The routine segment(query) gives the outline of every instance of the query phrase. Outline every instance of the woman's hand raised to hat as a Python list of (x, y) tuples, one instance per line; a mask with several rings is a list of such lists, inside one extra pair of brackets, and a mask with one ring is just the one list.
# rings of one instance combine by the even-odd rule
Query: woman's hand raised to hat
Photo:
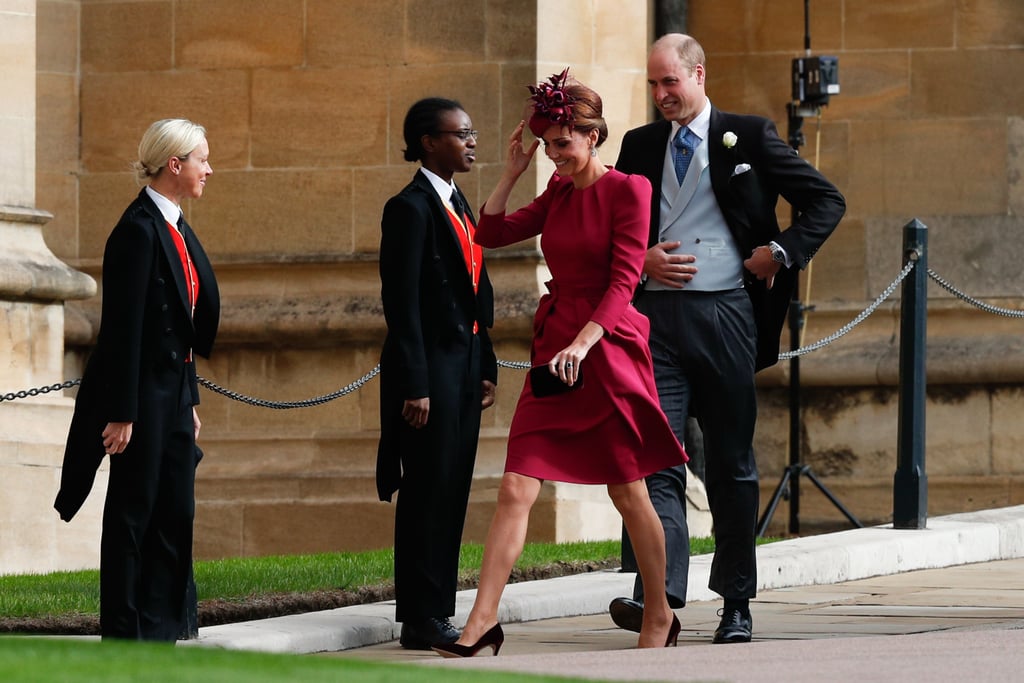
[(508, 199), (518, 179), (529, 166), (540, 141), (536, 139), (528, 149), (523, 146), (523, 133), (526, 125), (525, 121), (520, 121), (509, 138), (508, 150), (505, 169), (497, 184), (481, 209), (481, 214), (494, 215), (506, 212)]
[(521, 120), (512, 133), (509, 138), (508, 152), (506, 164), (506, 169), (517, 177), (523, 173), (529, 166), (540, 143), (540, 139), (535, 139), (529, 148), (525, 148), (523, 139), (526, 122)]

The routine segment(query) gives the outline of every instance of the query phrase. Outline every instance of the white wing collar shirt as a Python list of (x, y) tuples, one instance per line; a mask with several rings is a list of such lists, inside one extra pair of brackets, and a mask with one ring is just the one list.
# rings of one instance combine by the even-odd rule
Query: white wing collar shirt
[(455, 211), (455, 208), (452, 203), (452, 196), (456, 189), (454, 181), (446, 181), (436, 174), (422, 166), (420, 170), (429, 181), (437, 194), (446, 207)]
[(169, 224), (176, 227), (179, 219), (183, 213), (179, 206), (147, 185), (145, 188), (146, 193), (154, 202), (162, 215)]

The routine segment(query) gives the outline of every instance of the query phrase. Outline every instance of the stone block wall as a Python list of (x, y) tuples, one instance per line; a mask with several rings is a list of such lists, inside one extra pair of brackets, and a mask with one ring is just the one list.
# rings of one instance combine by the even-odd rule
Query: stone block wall
[[(185, 209), (214, 260), (224, 297), (224, 320), (215, 355), (199, 372), (225, 387), (260, 398), (295, 400), (332, 392), (373, 368), (383, 333), (375, 259), (380, 209), (415, 171), (402, 160), (401, 120), (409, 104), (423, 95), (442, 94), (461, 100), (481, 133), (475, 169), (456, 180), (478, 206), (500, 174), (504, 139), (523, 113), (525, 86), (565, 67), (603, 94), (610, 131), (601, 159), (613, 164), (623, 132), (651, 116), (643, 66), (650, 36), (650, 3), (612, 0), (487, 0), (370, 2), (366, 0), (38, 0), (38, 38), (36, 191), (39, 206), (55, 215), (43, 232), (51, 249), (73, 266), (98, 277), (103, 240), (137, 189), (126, 170), (144, 128), (157, 117), (187, 116), (208, 126), (214, 175), (203, 198)], [(839, 56), (841, 90), (818, 119), (805, 120), (803, 155), (821, 168), (848, 196), (848, 214), (801, 283), (816, 308), (808, 317), (805, 342), (817, 341), (853, 319), (900, 271), (900, 227), (916, 216), (930, 227), (932, 268), (963, 289), (999, 306), (1022, 306), (1016, 254), (1024, 194), (1020, 159), (1024, 6), (1015, 0), (912, 0), (896, 3), (820, 0), (811, 4), (812, 52)], [(376, 384), (320, 407), (273, 412), (204, 392), (197, 550), (204, 557), (389, 545), (391, 507), (374, 501), (371, 482), (377, 423)], [(955, 512), (995, 500), (1020, 503), (1020, 437), (1009, 417), (1021, 408), (1020, 322), (978, 312), (931, 286), (928, 426), (931, 514)], [(898, 294), (844, 339), (803, 359), (805, 459), (860, 517), (883, 522), (891, 512), (898, 329)], [(690, 0), (687, 27), (708, 49), (709, 96), (719, 108), (769, 115), (786, 135), (785, 105), (790, 96), (790, 60), (803, 50), (803, 4), (765, 0)], [(533, 243), (487, 255), (499, 296), (495, 334), (501, 359), (523, 360), (543, 268)], [(480, 473), (466, 538), (479, 541), (486, 524), (522, 371), (502, 370), (498, 405), (485, 414)], [(762, 402), (756, 445), (767, 497), (786, 462), (786, 364), (761, 374)], [(68, 308), (68, 377), (76, 376), (98, 318), (98, 297)], [(558, 538), (557, 508), (565, 496), (548, 489), (551, 515), (535, 513), (533, 533)], [(522, 183), (511, 203), (525, 203), (546, 180), (551, 167), (541, 158), (532, 183)], [(805, 485), (804, 517), (829, 523), (833, 512)]]
[[(525, 112), (527, 86), (570, 64), (574, 75), (606, 95), (608, 124), (620, 134), (647, 112), (642, 64), (648, 40), (645, 5), (581, 0), (539, 8), (513, 0), (367, 2), (323, 0), (118, 0), (39, 0), (40, 53), (49, 55), (40, 74), (40, 97), (61, 98), (61, 106), (41, 115), (38, 138), (48, 174), (36, 177), (51, 209), (60, 214), (46, 237), (64, 259), (99, 279), (103, 242), (124, 207), (138, 191), (127, 171), (142, 132), (154, 119), (182, 115), (207, 126), (214, 173), (203, 198), (183, 207), (213, 260), (224, 299), (222, 325), (214, 358), (198, 365), (201, 375), (234, 391), (269, 400), (298, 400), (333, 392), (374, 368), (384, 334), (376, 262), (381, 208), (412, 176), (417, 166), (403, 161), (402, 120), (409, 105), (422, 96), (441, 95), (461, 100), (480, 133), (475, 169), (456, 180), (478, 207), (501, 173), (506, 137)], [(389, 546), (392, 506), (375, 501), (373, 474), (378, 424), (377, 387), (372, 379), (364, 388), (318, 407), (284, 411), (255, 407), (204, 391), (202, 406), (204, 460), (199, 470), (196, 553), (201, 557)], [(545, 270), (533, 242), (487, 256), (492, 277), (501, 293), (495, 336), (504, 359), (526, 359), (529, 325)], [(499, 404), (486, 414), (478, 485), (465, 537), (480, 541), (486, 531), (504, 455), (504, 439), (523, 375), (520, 370), (502, 370)], [(617, 533), (618, 523), (605, 498), (548, 487), (531, 538), (563, 539)], [(67, 375), (77, 377), (98, 322), (100, 296), (69, 308)], [(512, 204), (526, 203), (554, 170), (539, 154), (535, 174), (517, 188)], [(608, 164), (617, 156), (617, 137), (604, 152)], [(574, 40), (564, 40), (564, 25), (574, 25)], [(57, 136), (73, 129), (74, 146)]]

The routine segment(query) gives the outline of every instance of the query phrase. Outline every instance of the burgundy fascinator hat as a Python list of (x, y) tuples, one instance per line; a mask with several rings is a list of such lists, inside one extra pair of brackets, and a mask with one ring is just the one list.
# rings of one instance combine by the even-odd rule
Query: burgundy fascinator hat
[(571, 132), (574, 122), (573, 105), (576, 99), (568, 94), (565, 89), (568, 78), (568, 66), (559, 74), (552, 75), (547, 82), (542, 82), (535, 86), (528, 86), (533, 104), (533, 112), (528, 124), (531, 131), (538, 139), (552, 125), (568, 126)]

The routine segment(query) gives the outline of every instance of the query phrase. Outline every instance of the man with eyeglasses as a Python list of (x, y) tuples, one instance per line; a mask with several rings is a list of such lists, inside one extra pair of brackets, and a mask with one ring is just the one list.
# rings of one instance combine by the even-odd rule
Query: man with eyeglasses
[(469, 129), (462, 129), (460, 130), (451, 130), (437, 131), (438, 134), (448, 134), (456, 136), (459, 139), (463, 141), (468, 141), (471, 137), (475, 142), (478, 138), (479, 133), (477, 130)]
[(453, 177), (469, 171), (475, 160), (476, 132), (467, 113), (453, 100), (429, 97), (412, 105), (404, 120), (405, 160), (422, 164), (409, 184), (385, 204), (381, 224), (380, 268), (382, 304), (388, 330), (381, 356), (381, 432), (377, 465), (377, 486), (380, 499), (388, 502), (396, 492), (394, 555), (397, 621), (402, 622), (400, 642), (403, 648), (425, 650), (436, 644), (454, 642), (460, 635), (449, 619), (455, 612), (459, 554), (477, 447), (482, 410), (494, 403), (498, 367), (487, 329), (493, 324), (493, 294), (480, 247), (475, 242), (475, 219)]

